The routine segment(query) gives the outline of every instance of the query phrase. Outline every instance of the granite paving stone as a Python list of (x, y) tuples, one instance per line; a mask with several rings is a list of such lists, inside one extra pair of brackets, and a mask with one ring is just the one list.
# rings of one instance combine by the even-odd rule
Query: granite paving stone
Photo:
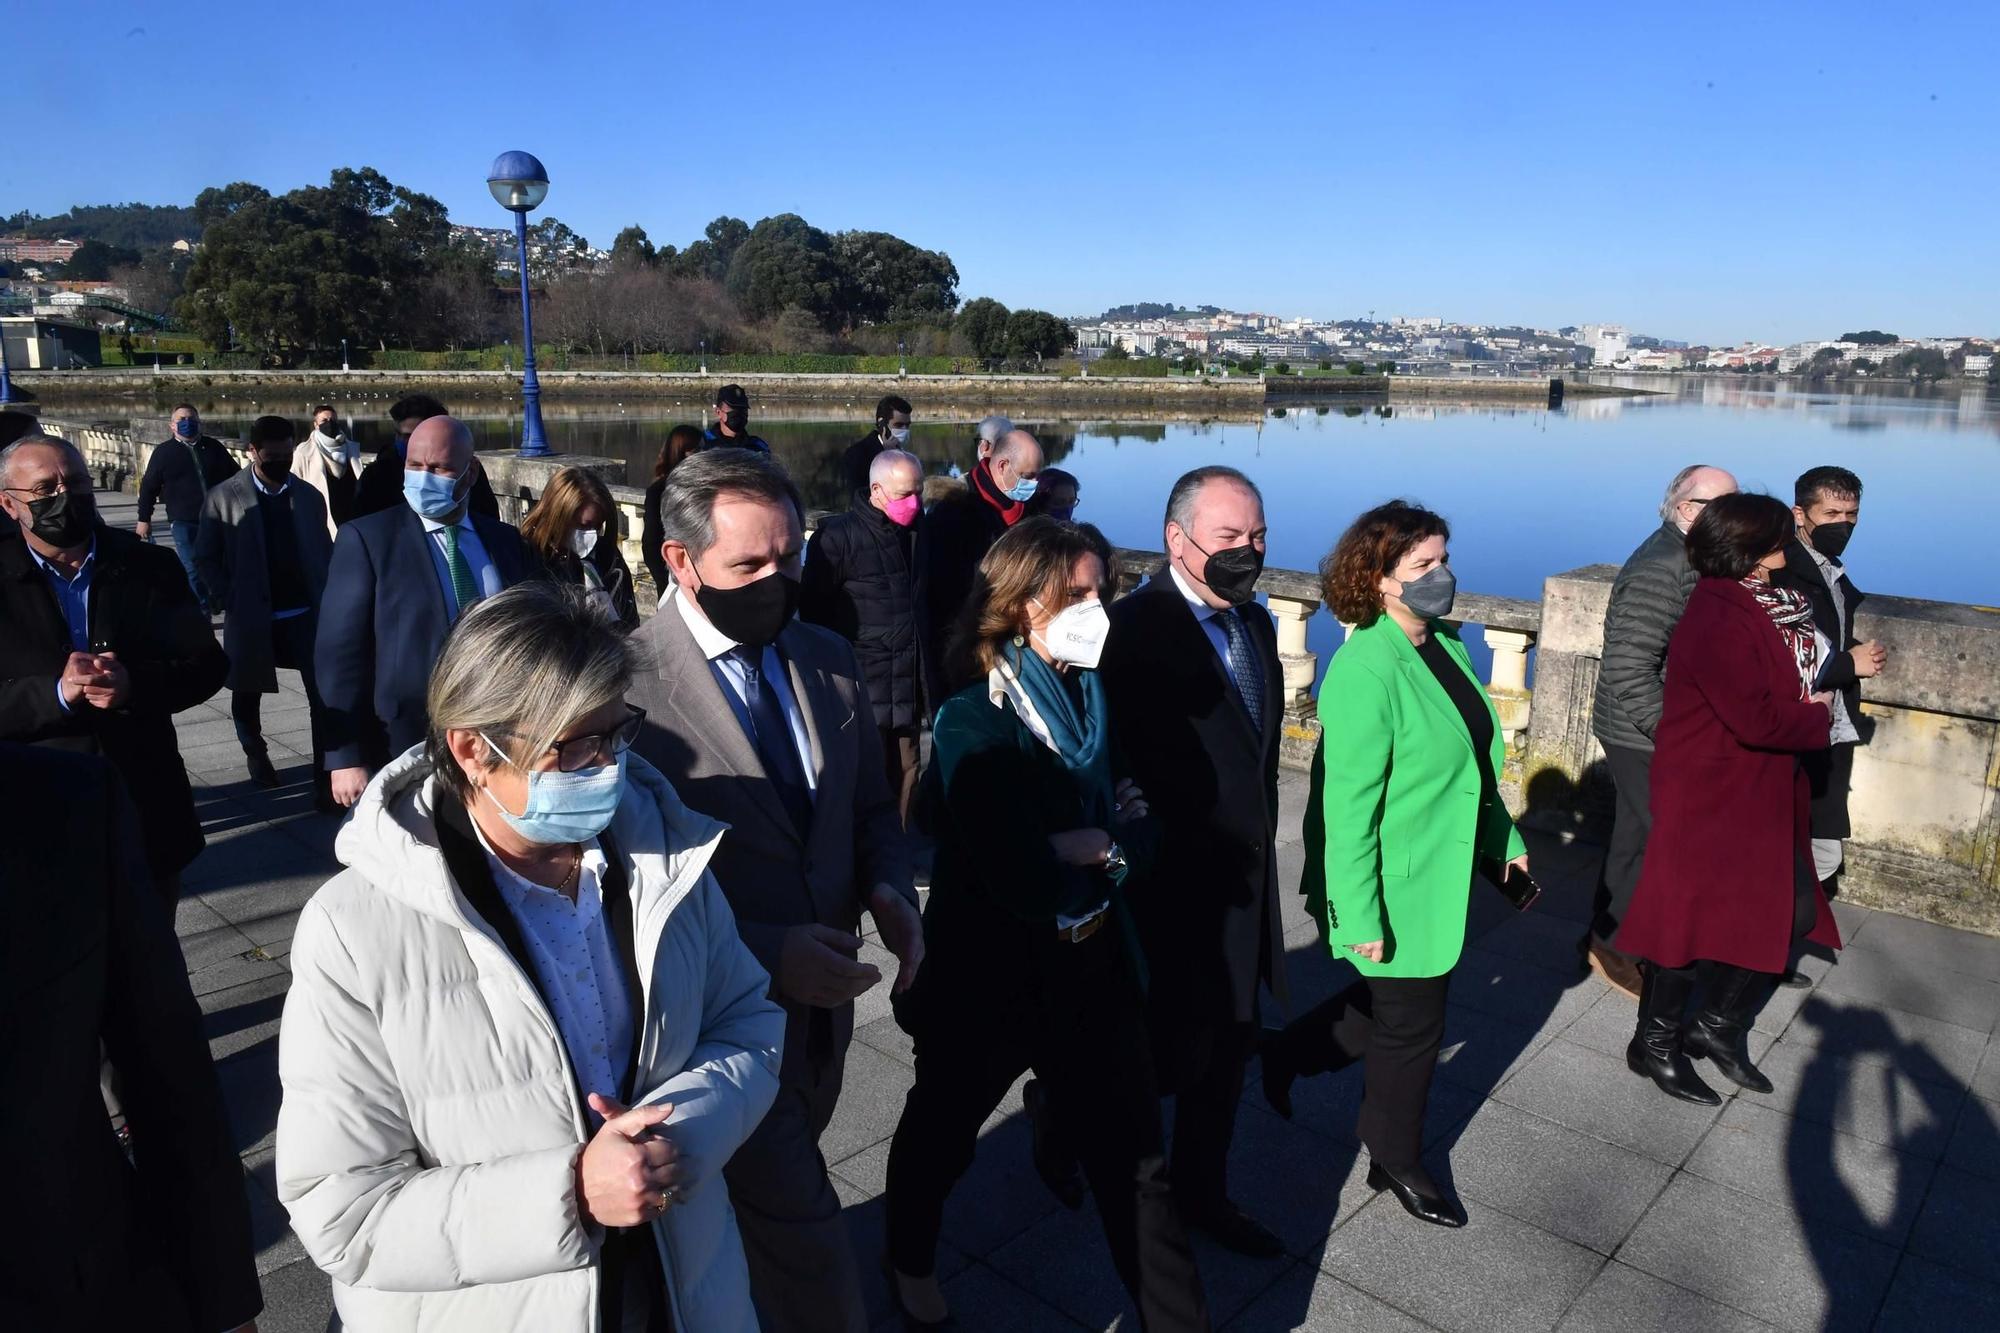
[(1618, 1253), (1619, 1261), (1787, 1329), (1833, 1331), (1868, 1328), (1891, 1278), (1899, 1253), (1892, 1247), (1826, 1223), (1805, 1223), (1789, 1210), (1684, 1173), (1675, 1179)]
[(1945, 1163), (1955, 1168), (2000, 1182), (2000, 1103), (1977, 1096), (1970, 1096), (1962, 1105), (1957, 1126), (1944, 1156)]
[(1992, 1278), (1996, 1256), (2000, 1256), (2000, 1207), (1993, 1182), (1948, 1165), (1940, 1166), (1908, 1242), (1911, 1253), (1983, 1278)]
[(2000, 1101), (2000, 1039), (1990, 1039), (1972, 1083), (1972, 1092), (1989, 1100)]
[(1270, 1330), (1294, 1329), (1309, 1333), (1425, 1333), (1433, 1327), (1308, 1264), (1300, 1263), (1287, 1272), (1223, 1327), (1226, 1333), (1266, 1333)]
[(1775, 1086), (1772, 1095), (1743, 1094), (1743, 1098), (1802, 1119), (1828, 1124), (1843, 1132), (1920, 1158), (1935, 1159), (1944, 1154), (1967, 1092), (1954, 1081), (1939, 1081), (1940, 1070), (1923, 1065), (1927, 1077), (1914, 1077), (1907, 1066), (1883, 1057), (1843, 1057), (1838, 1051), (1780, 1041), (1758, 1065)]
[(1925, 1328), (2000, 1329), (2000, 1285), (1907, 1254), (1900, 1264), (1875, 1327), (1881, 1333), (1898, 1333)]
[(1932, 1161), (1839, 1131), (1827, 1124), (1788, 1116), (1746, 1096), (1733, 1100), (1687, 1164), (1687, 1172), (1796, 1212), (1816, 1222), (1827, 1222), (1900, 1247), (1916, 1217), (1936, 1166)]
[(1320, 1267), (1328, 1273), (1440, 1329), (1480, 1333), (1550, 1329), (1603, 1265), (1603, 1257), (1494, 1209), (1480, 1209), (1465, 1230), (1442, 1228), (1418, 1222), (1385, 1194), (1330, 1236)]
[(1849, 952), (1863, 952), (1896, 960), (1921, 962), (1917, 975), (1929, 975), (1932, 969), (1942, 969), (2000, 983), (2000, 938), (1956, 929), (1885, 912), (1871, 913), (1868, 931), (1849, 945)]
[[(1858, 949), (1847, 951), (1819, 986), (1824, 995), (1857, 998), (1875, 1005), (1933, 1018), (1981, 1032), (1991, 1032), (2000, 1016), (2000, 983), (1963, 972), (1948, 970), (1942, 961), (1918, 951)], [(1910, 957), (1924, 957), (1924, 966), (1910, 967)]]
[(1498, 1102), (1487, 1102), (1450, 1144), (1449, 1175), (1477, 1222), (1485, 1204), (1605, 1255), (1611, 1255), (1667, 1184), (1673, 1168)]
[(1990, 1034), (1931, 1017), (1911, 1013), (1853, 997), (1826, 994), (1812, 991), (1794, 1023), (1785, 1030), (1783, 1042), (1825, 1049), (1847, 1059), (1876, 1058), (1890, 1060), (1922, 1079), (1948, 1079), (1963, 1085), (1969, 1083), (1984, 1055)]
[(302, 1260), (259, 1276), (264, 1298), (264, 1311), (257, 1318), (258, 1333), (323, 1333), (336, 1326), (333, 1322), (334, 1309), (330, 1281), (311, 1261)]
[(1558, 1034), (1598, 999), (1603, 985), (1574, 971), (1556, 971), (1522, 960), (1494, 954), (1476, 946), (1465, 948), (1451, 978), (1450, 1003)]
[(1608, 1263), (1569, 1310), (1558, 1327), (1560, 1333), (1691, 1333), (1765, 1333), (1773, 1326), (1621, 1263)]
[(1622, 1057), (1611, 1057), (1559, 1038), (1548, 1045), (1494, 1095), (1499, 1101), (1672, 1167), (1684, 1162), (1720, 1111), (1673, 1099), (1660, 1092), (1649, 1080), (1631, 1072)]

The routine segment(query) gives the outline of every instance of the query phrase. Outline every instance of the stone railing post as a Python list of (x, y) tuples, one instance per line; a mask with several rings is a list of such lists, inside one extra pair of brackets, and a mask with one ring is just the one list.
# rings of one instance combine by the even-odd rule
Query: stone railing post
[(1489, 627), (1483, 629), (1485, 641), (1492, 654), (1492, 668), (1488, 691), (1498, 714), (1502, 733), (1509, 751), (1515, 750), (1530, 721), (1532, 697), (1527, 685), (1527, 654), (1537, 638), (1533, 632)]
[(1268, 598), (1268, 608), (1275, 621), (1276, 636), (1284, 690), (1284, 706), (1289, 719), (1301, 719), (1313, 716), (1311, 688), (1316, 672), (1316, 655), (1307, 647), (1307, 625), (1320, 604), (1316, 601), (1273, 595)]

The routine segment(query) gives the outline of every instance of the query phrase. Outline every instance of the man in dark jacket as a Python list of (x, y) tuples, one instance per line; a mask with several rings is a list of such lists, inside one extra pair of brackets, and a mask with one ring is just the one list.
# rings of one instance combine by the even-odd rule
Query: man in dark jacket
[(200, 583), (195, 561), (199, 521), (207, 491), (237, 473), (239, 466), (219, 440), (201, 434), (199, 414), (193, 404), (177, 404), (171, 416), (172, 438), (155, 446), (142, 476), (138, 492), (136, 534), (149, 541), (156, 502), (165, 502), (172, 538), (186, 576), (199, 601), (212, 616), (222, 610)]
[(925, 537), (919, 552), (919, 628), (926, 696), (932, 709), (938, 708), (960, 683), (948, 680), (952, 665), (945, 660), (957, 620), (973, 590), (979, 564), (996, 541), (1026, 514), (1025, 502), (1033, 493), (1044, 462), (1043, 449), (1031, 433), (1017, 428), (1006, 434), (968, 476), (965, 494), (937, 503), (924, 518)]
[(911, 403), (897, 395), (887, 395), (879, 401), (876, 410), (874, 431), (853, 443), (844, 451), (840, 463), (840, 471), (845, 487), (857, 501), (866, 499), (871, 487), (870, 466), (877, 455), (886, 450), (907, 450), (912, 418)]
[(448, 630), (465, 607), (539, 572), (515, 528), (476, 511), (470, 503), (480, 472), (469, 427), (446, 415), (425, 420), (407, 441), (407, 473), (421, 475), (395, 508), (354, 520), (340, 530), (333, 549), (315, 640), (314, 666), (325, 709), (324, 737), (333, 800), (345, 807), (357, 801), (371, 773), (424, 738), (428, 728), (427, 691), (430, 675)]
[(1859, 642), (1853, 632), (1855, 612), (1864, 598), (1849, 578), (1841, 558), (1858, 522), (1862, 485), (1859, 477), (1847, 469), (1829, 466), (1810, 469), (1796, 480), (1794, 513), (1799, 535), (1786, 549), (1786, 564), (1773, 574), (1772, 584), (1800, 592), (1811, 604), (1814, 626), (1830, 647), (1814, 689), (1834, 691), (1831, 744), (1826, 750), (1804, 756), (1803, 762), (1811, 787), (1810, 831), (1816, 876), (1829, 897), (1833, 896), (1843, 856), (1843, 841), (1850, 833), (1848, 797), (1856, 745), (1860, 742), (1860, 681), (1878, 675), (1886, 664), (1887, 652), (1878, 641)]
[(915, 545), (919, 535), (922, 465), (913, 454), (891, 448), (876, 454), (869, 465), (870, 483), (846, 513), (827, 517), (808, 544), (802, 579), (799, 618), (831, 629), (852, 643), (869, 690), (877, 728), (881, 734), (889, 786), (896, 795), (905, 828), (918, 779), (918, 731), (922, 715), (920, 650), (916, 624)]
[[(397, 400), (389, 410), (398, 435), (393, 442), (379, 449), (360, 474), (353, 502), (353, 516), (358, 518), (402, 506), (405, 464), (409, 438), (424, 420), (448, 415), (446, 407), (430, 394), (414, 393)], [(482, 469), (470, 495), (470, 512), (497, 520), (499, 513), (497, 500)]]
[(316, 806), (325, 813), (334, 810), (323, 762), (324, 709), (317, 688), (313, 657), (318, 609), (323, 597), (332, 546), (325, 503), (319, 491), (290, 475), (296, 434), (286, 417), (261, 416), (251, 425), (251, 465), (209, 493), (196, 553), (200, 575), (225, 608), (224, 644), (231, 663), (232, 714), (252, 782), (269, 789), (279, 783), (261, 728), (261, 698), (278, 690), (277, 667), (298, 670), (308, 703)]
[(713, 423), (704, 433), (700, 442), (692, 452), (721, 448), (743, 448), (765, 453), (770, 453), (768, 443), (748, 432), (749, 400), (746, 391), (738, 384), (725, 384), (716, 393), (713, 408)]
[(173, 555), (99, 521), (84, 458), (71, 444), (31, 434), (0, 453), (0, 506), (23, 538), (0, 546), (0, 739), (104, 755), (138, 797), (148, 869), (169, 900), (178, 896), (178, 875), (205, 845), (172, 716), (211, 698), (224, 683), (229, 664)]
[(1667, 644), (1698, 578), (1686, 559), (1685, 536), (1709, 500), (1738, 490), (1735, 478), (1725, 470), (1694, 464), (1675, 474), (1661, 505), (1662, 524), (1633, 552), (1614, 579), (1605, 619), (1600, 673), (1594, 700), (1592, 729), (1603, 747), (1616, 792), (1613, 830), (1597, 889), (1593, 922), (1578, 944), (1584, 968), (1598, 971), (1608, 983), (1636, 999), (1640, 988), (1636, 963), (1610, 945), (1637, 885), (1650, 824), (1649, 781), (1654, 732), (1662, 713)]
[[(1155, 869), (1130, 904), (1150, 972), (1149, 1023), (1161, 1090), (1177, 1096), (1170, 1176), (1187, 1224), (1237, 1253), (1269, 1258), (1284, 1251), (1279, 1239), (1228, 1199), (1226, 1164), (1247, 1064), (1254, 1047), (1260, 983), (1286, 999), (1276, 857), (1277, 771), (1285, 699), (1274, 625), (1253, 597), (1266, 546), (1263, 504), (1254, 483), (1233, 468), (1210, 466), (1183, 475), (1170, 494), (1163, 528), (1169, 562), (1139, 591), (1114, 604), (1101, 668), (1113, 729), (1129, 775), (1142, 792), (1162, 831)], [(1090, 1108), (1062, 1108), (1072, 1119)]]
[[(9, 1201), (0, 1228), (0, 1326), (8, 1329), (145, 1330), (210, 1333), (249, 1328), (261, 1307), (244, 1173), (230, 1136), (198, 1009), (172, 928), (173, 909), (149, 880), (131, 802), (113, 769), (100, 758), (0, 743), (0, 808), (7, 810), (12, 833), (0, 842), (0, 886), (8, 927), (0, 939), (0, 974), (6, 977), (0, 1049), (0, 1136), (7, 1145)], [(122, 1153), (102, 1098), (99, 1061), (106, 1056), (117, 1072), (121, 1106), (132, 1128), (131, 1157)]]

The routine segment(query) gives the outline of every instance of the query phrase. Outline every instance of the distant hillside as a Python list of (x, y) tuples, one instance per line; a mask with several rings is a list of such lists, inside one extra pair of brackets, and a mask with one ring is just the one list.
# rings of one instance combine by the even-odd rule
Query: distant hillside
[(74, 206), (66, 213), (51, 217), (40, 217), (25, 211), (0, 220), (0, 230), (45, 238), (67, 238), (80, 241), (97, 240), (109, 246), (142, 251), (159, 248), (180, 239), (197, 240), (201, 232), (192, 207), (128, 204)]
[(1188, 315), (1208, 316), (1221, 313), (1219, 308), (1209, 304), (1190, 309), (1167, 303), (1142, 302), (1113, 307), (1098, 318), (1104, 321), (1121, 321), (1154, 319)]

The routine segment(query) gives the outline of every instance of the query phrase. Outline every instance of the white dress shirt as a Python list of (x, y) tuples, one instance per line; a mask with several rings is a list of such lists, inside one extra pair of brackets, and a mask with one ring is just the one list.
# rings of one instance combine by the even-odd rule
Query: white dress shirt
[[(457, 522), (459, 552), (469, 567), (473, 581), (479, 588), (482, 599), (492, 597), (504, 589), (501, 577), (477, 535), (468, 510)], [(453, 586), (444, 541), (440, 535), (447, 525), (420, 515), (435, 572), (441, 584), (448, 609), (454, 621), (460, 612)]]
[[(497, 887), (519, 927), (538, 980), (582, 1090), (618, 1098), (635, 1039), (622, 964), (603, 909), (601, 886), (606, 860), (596, 839), (585, 845), (573, 903), (562, 892), (531, 882), (508, 868), (494, 852), (475, 820), (472, 825), (492, 869)], [(594, 1126), (602, 1121), (586, 1104), (589, 1121)]]
[[(717, 629), (699, 610), (689, 606), (689, 596), (677, 585), (672, 595), (673, 603), (706, 659), (729, 686), (728, 699), (747, 736), (754, 737), (747, 697), (747, 679), (741, 662), (733, 655), (741, 645)], [(808, 730), (791, 685), (790, 674), (773, 644), (762, 649), (762, 676), (766, 687), (772, 690), (787, 720), (800, 759), (808, 790), (816, 794), (817, 778)]]

